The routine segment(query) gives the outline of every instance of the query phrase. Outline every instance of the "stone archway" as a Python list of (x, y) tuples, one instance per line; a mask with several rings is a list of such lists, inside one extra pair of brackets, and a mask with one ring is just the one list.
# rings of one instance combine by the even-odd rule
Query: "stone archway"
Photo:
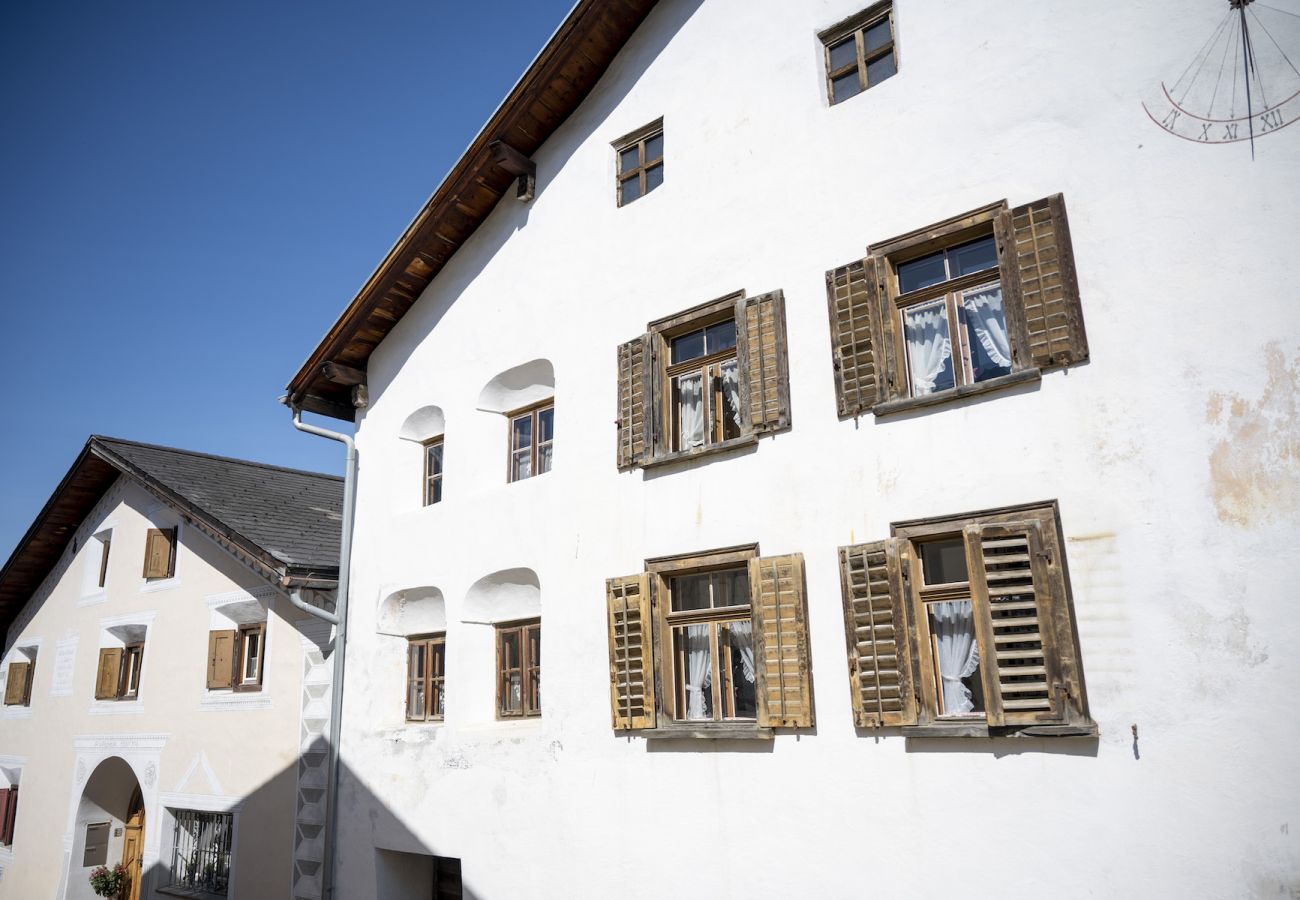
[(110, 756), (100, 762), (87, 779), (74, 813), (72, 849), (65, 900), (96, 900), (89, 884), (89, 874), (100, 865), (111, 867), (120, 862), (126, 864), (131, 877), (131, 884), (124, 898), (139, 900), (145, 841), (145, 807), (142, 789), (131, 765), (120, 756)]

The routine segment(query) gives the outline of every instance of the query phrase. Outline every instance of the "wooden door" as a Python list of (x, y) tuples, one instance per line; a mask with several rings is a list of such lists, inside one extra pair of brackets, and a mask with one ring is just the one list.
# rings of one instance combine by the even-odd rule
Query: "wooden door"
[(130, 813), (125, 823), (122, 862), (127, 871), (128, 882), (121, 896), (122, 900), (139, 900), (141, 893), (141, 883), (144, 830), (144, 812), (142, 799), (138, 791), (132, 801)]

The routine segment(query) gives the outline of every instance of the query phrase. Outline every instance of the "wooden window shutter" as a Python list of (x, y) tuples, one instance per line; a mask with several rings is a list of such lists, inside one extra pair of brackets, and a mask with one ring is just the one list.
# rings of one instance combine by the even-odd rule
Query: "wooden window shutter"
[(236, 642), (238, 638), (238, 632), (234, 630), (219, 630), (209, 632), (207, 680), (207, 689), (217, 689), (232, 688), (234, 680), (234, 663)]
[(913, 725), (918, 723), (917, 681), (913, 662), (907, 605), (897, 539), (882, 541), (839, 548), (839, 557), (851, 696), (855, 724), (859, 727), (872, 727)]
[(869, 258), (839, 267), (826, 274), (834, 372), (839, 414), (840, 418), (848, 418), (871, 412), (872, 408), (885, 398), (885, 357), (888, 351), (882, 331), (878, 259)]
[(1016, 368), (1038, 367), (1043, 369), (1067, 366), (1086, 361), (1089, 354), (1067, 217), (1062, 195), (1058, 194), (998, 214), (995, 228), (1009, 329), (1012, 339)]
[(653, 410), (650, 376), (652, 368), (649, 335), (643, 335), (618, 347), (618, 369), (617, 466), (621, 471), (643, 464), (651, 454), (652, 441), (650, 423), (647, 412)]
[(636, 575), (606, 580), (610, 669), (610, 691), (613, 728), (618, 731), (656, 728), (655, 690), (652, 645), (653, 632), (649, 572)]
[(4, 701), (5, 705), (24, 705), (28, 693), (28, 684), (30, 664), (26, 662), (13, 662), (9, 664)]
[(15, 829), (18, 801), (19, 785), (13, 785), (6, 791), (8, 803), (3, 820), (4, 843), (12, 845)]
[(12, 830), (9, 824), (9, 811), (11, 798), (16, 800), (16, 790), (15, 788), (0, 789), (0, 844), (8, 845), (12, 844)]
[(1046, 539), (1043, 525), (1033, 521), (968, 525), (965, 529), (971, 585), (982, 611), (976, 620), (989, 725), (1086, 724), (1088, 720), (1074, 626), (1065, 586), (1064, 563), (1058, 541)]
[(118, 695), (119, 682), (123, 652), (122, 648), (102, 648), (99, 653), (95, 692), (95, 699), (116, 699)]
[(783, 291), (778, 290), (767, 294), (739, 299), (736, 304), (737, 337), (740, 377), (747, 386), (747, 404), (750, 430), (756, 435), (788, 428), (791, 423), (789, 395), (789, 373)]
[(171, 577), (174, 571), (175, 544), (176, 528), (170, 529), (149, 529), (146, 538), (146, 548), (143, 577), (148, 578), (164, 578)]
[(811, 728), (815, 723), (811, 686), (811, 672), (803, 559), (801, 553), (784, 556), (750, 559), (749, 572), (754, 628), (754, 651), (759, 675), (758, 688), (758, 722), (760, 726), (783, 728)]

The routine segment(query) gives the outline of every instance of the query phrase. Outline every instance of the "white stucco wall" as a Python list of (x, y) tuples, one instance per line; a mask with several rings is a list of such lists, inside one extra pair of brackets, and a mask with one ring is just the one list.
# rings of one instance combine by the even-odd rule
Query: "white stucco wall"
[[(1288, 703), (1300, 678), (1300, 618), (1295, 613), (1300, 482), (1295, 394), (1300, 384), (1300, 317), (1293, 302), (1300, 223), (1300, 129), (1262, 137), (1253, 164), (1244, 145), (1201, 147), (1160, 132), (1139, 104), (1180, 72), (1222, 16), (1224, 3), (1149, 0), (1120, 4), (896, 1), (900, 74), (848, 103), (827, 107), (817, 32), (859, 9), (859, 0), (664, 0), (577, 114), (538, 152), (538, 198), (527, 205), (505, 200), (369, 360), (370, 407), (359, 421), (361, 464), (343, 753), (342, 896), (368, 897), (398, 876), (376, 865), (375, 848), (461, 857), (468, 894), (477, 898), (850, 897), (1276, 897), (1300, 893), (1300, 730)], [(1052, 499), (1059, 500), (1090, 702), (1101, 740), (916, 740), (858, 735), (851, 720), (835, 547), (888, 536), (891, 521)], [(863, 255), (866, 245), (1002, 198), (1020, 205), (1058, 191), (1068, 206), (1092, 362), (1020, 390), (881, 419), (837, 420), (823, 273)], [(603, 579), (641, 571), (645, 558), (758, 541), (764, 554), (805, 554), (817, 733), (746, 744), (616, 738), (610, 730)], [(786, 292), (794, 428), (746, 452), (673, 469), (620, 473), (615, 470), (615, 348), (654, 320), (737, 289)], [(536, 573), (543, 626), (543, 717), (533, 722), (493, 722), (491, 629), (475, 609), (479, 579), (512, 568)], [(441, 593), (447, 625), (447, 716), (440, 727), (403, 724), (404, 638), (376, 628), (386, 598), (409, 586)], [(539, 358), (555, 367), (555, 470), (525, 483), (504, 483), (505, 417), (481, 410), (480, 390), (500, 372)], [(611, 140), (660, 116), (666, 124), (666, 182), (656, 193), (616, 210)], [(419, 507), (419, 447), (400, 438), (408, 415), (433, 404), (445, 414), (444, 502)]]

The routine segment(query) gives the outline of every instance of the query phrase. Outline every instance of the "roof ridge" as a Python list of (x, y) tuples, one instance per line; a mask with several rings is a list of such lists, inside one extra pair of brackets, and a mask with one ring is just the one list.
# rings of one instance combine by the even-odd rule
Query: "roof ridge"
[(308, 476), (340, 482), (344, 480), (342, 476), (227, 456), (156, 444), (142, 442), (102, 435), (92, 434), (88, 440), (92, 443), (112, 443), (147, 449), (157, 450), (190, 456), (232, 463), (264, 469)]

